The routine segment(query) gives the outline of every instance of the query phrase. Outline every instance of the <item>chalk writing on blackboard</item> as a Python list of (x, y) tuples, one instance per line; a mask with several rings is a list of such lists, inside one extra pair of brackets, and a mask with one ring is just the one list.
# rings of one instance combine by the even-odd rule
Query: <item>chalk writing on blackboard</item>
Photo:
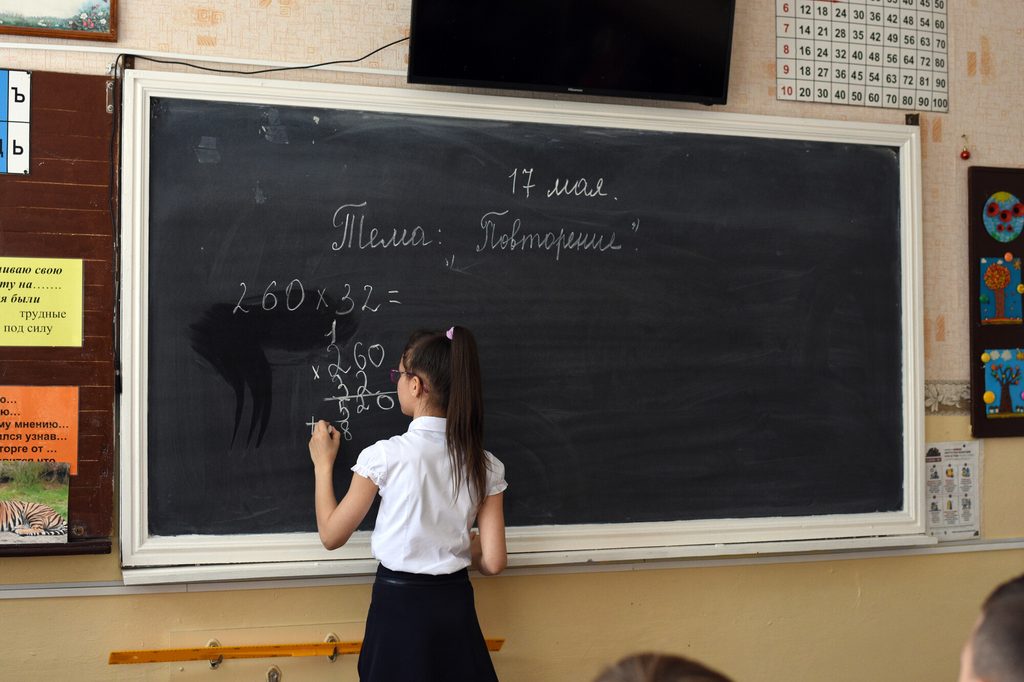
[(367, 201), (357, 203), (349, 203), (339, 206), (334, 214), (333, 221), (334, 227), (342, 230), (340, 239), (331, 243), (332, 250), (337, 251), (356, 248), (360, 250), (371, 249), (384, 249), (398, 247), (423, 247), (433, 245), (433, 240), (427, 238), (424, 228), (418, 225), (414, 227), (388, 228), (365, 225), (365, 212), (362, 210), (367, 208)]
[(524, 231), (521, 217), (509, 217), (509, 210), (486, 212), (479, 223), (483, 233), (476, 247), (476, 252), (491, 251), (518, 251), (541, 250), (553, 252), (555, 260), (560, 260), (563, 251), (589, 251), (601, 253), (608, 251), (618, 251), (623, 247), (616, 242), (616, 234), (613, 230), (609, 236), (596, 232), (575, 231), (559, 228), (557, 233), (552, 230), (537, 232)]

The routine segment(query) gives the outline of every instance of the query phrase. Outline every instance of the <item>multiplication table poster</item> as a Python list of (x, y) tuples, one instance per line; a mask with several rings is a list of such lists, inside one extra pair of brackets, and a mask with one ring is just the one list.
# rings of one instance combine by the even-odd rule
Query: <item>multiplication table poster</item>
[(947, 0), (776, 0), (777, 46), (777, 99), (942, 112), (948, 111), (948, 42), (946, 10)]

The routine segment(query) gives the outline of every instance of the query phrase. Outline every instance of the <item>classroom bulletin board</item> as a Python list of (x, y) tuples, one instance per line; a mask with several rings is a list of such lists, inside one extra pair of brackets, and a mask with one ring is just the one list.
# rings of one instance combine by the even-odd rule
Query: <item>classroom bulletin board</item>
[[(0, 230), (5, 248), (0, 264), (13, 270), (0, 278), (9, 288), (0, 289), (3, 338), (3, 383), (22, 393), (44, 387), (73, 392), (77, 397), (73, 415), (64, 413), (71, 402), (44, 410), (17, 434), (32, 448), (38, 439), (46, 457), (75, 461), (68, 494), (67, 543), (0, 546), (0, 554), (73, 554), (110, 552), (113, 516), (114, 410), (116, 379), (114, 360), (115, 243), (111, 209), (118, 204), (111, 190), (113, 117), (107, 110), (107, 79), (102, 77), (38, 72), (31, 73), (31, 163), (27, 174), (0, 175)], [(16, 429), (12, 415), (10, 434)]]

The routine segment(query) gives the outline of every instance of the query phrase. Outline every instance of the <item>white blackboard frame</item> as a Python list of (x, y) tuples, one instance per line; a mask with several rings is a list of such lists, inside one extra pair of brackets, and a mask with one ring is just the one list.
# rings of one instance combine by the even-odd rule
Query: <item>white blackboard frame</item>
[(590, 126), (888, 146), (899, 149), (904, 451), (900, 453), (904, 475), (902, 511), (882, 513), (673, 522), (540, 526), (508, 529), (510, 566), (569, 565), (600, 561), (640, 561), (686, 557), (809, 551), (829, 549), (927, 544), (923, 503), (923, 373), (920, 132), (915, 126), (770, 117), (687, 110), (487, 96), (414, 90), (331, 85), (191, 74), (127, 71), (124, 86), (120, 324), (123, 384), (120, 400), (120, 522), (122, 561), (126, 582), (170, 582), (371, 573), (376, 567), (369, 550), (369, 532), (358, 532), (344, 548), (327, 553), (314, 533), (213, 536), (150, 536), (148, 532), (147, 423), (149, 103), (155, 97), (270, 104)]

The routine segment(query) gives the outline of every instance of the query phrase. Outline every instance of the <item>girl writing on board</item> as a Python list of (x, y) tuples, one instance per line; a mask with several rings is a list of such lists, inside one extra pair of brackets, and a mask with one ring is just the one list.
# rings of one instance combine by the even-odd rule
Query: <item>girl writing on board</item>
[[(476, 617), (473, 593), (466, 568), (471, 567), (489, 576), (503, 571), (507, 561), (503, 507), (504, 465), (482, 448), (483, 402), (477, 345), (471, 333), (463, 327), (453, 327), (444, 332), (415, 332), (410, 338), (392, 375), (402, 412), (413, 419), (405, 433), (369, 446), (358, 455), (349, 489), (339, 504), (333, 490), (333, 469), (342, 435), (325, 421), (317, 422), (309, 447), (316, 472), (315, 506), (319, 536), (328, 550), (343, 546), (364, 518), (377, 494), (382, 498), (371, 540), (372, 554), (380, 561), (358, 666), (361, 681), (489, 681), (497, 679)], [(475, 518), (480, 534), (470, 533)]]

